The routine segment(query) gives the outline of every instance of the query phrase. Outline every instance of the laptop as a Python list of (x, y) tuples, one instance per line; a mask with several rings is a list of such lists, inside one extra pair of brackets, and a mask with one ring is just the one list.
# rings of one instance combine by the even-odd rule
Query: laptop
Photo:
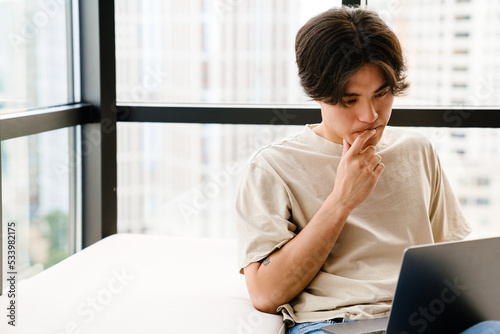
[(410, 247), (404, 251), (400, 273), (389, 317), (351, 322), (323, 327), (323, 331), (330, 334), (371, 333), (404, 334), (415, 333), (459, 333), (479, 322), (487, 320), (500, 320), (500, 285), (498, 281), (500, 277), (500, 237), (444, 243)]

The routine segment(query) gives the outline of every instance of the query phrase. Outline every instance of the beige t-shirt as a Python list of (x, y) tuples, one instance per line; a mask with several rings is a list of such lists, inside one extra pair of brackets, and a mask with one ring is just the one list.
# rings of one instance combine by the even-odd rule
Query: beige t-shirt
[[(366, 200), (352, 211), (335, 245), (320, 271), (304, 291), (288, 303), (278, 308), (288, 325), (304, 322), (325, 320), (340, 317), (354, 320), (385, 316), (389, 313), (401, 262), (403, 250), (408, 246), (464, 239), (471, 231), (461, 211), (460, 207), (444, 174), (437, 155), (430, 142), (425, 136), (408, 129), (387, 127), (381, 140), (376, 146), (385, 168), (374, 190)], [(259, 150), (250, 161), (241, 182), (236, 202), (236, 218), (238, 249), (238, 263), (240, 271), (250, 263), (260, 261), (285, 244), (301, 231), (318, 210), (332, 190), (343, 147), (315, 134), (308, 124), (299, 134)]]

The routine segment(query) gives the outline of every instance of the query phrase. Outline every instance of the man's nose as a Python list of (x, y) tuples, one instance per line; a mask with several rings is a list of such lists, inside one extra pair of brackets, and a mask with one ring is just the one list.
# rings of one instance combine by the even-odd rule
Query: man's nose
[(375, 108), (375, 107), (371, 101), (370, 101), (360, 105), (360, 109), (358, 111), (358, 119), (362, 122), (367, 123), (371, 123), (375, 122), (378, 118), (378, 114)]

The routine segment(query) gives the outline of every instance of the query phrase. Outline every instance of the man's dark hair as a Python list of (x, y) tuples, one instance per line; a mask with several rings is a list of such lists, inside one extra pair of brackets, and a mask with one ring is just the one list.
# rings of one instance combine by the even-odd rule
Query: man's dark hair
[(401, 95), (409, 86), (406, 80), (406, 67), (399, 41), (394, 33), (375, 12), (365, 9), (344, 7), (331, 9), (310, 19), (297, 33), (295, 47), (299, 78), (302, 86), (307, 94), (315, 100), (334, 105), (338, 103), (345, 107), (343, 99), (347, 83), (352, 76), (367, 63), (378, 65), (383, 73), (392, 94)]

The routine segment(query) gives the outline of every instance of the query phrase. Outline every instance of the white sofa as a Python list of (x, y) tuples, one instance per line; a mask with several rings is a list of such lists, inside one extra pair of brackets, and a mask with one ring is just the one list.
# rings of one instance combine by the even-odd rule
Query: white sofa
[(286, 333), (281, 316), (262, 313), (253, 308), (246, 289), (243, 275), (238, 274), (235, 257), (236, 245), (233, 240), (222, 240), (125, 234), (117, 234), (104, 239), (31, 278), (19, 283), (15, 328), (7, 324), (7, 307), (9, 300), (6, 294), (0, 297), (0, 307), (2, 315), (0, 319), (0, 333), (75, 334), (89, 333), (93, 334), (104, 333), (203, 333), (226, 334), (282, 334)]

